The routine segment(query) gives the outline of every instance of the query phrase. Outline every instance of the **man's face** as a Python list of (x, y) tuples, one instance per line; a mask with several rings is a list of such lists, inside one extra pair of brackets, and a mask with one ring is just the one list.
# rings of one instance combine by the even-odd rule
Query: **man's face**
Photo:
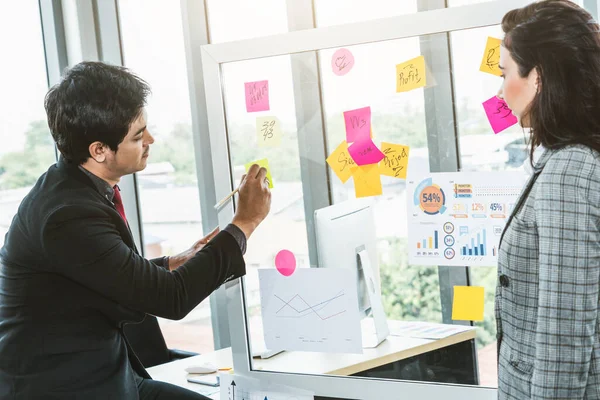
[(122, 142), (118, 145), (117, 152), (109, 151), (106, 158), (107, 162), (106, 166), (114, 175), (123, 176), (143, 170), (146, 166), (149, 153), (150, 144), (154, 143), (154, 139), (147, 129), (146, 122), (145, 111), (131, 124), (128, 132)]

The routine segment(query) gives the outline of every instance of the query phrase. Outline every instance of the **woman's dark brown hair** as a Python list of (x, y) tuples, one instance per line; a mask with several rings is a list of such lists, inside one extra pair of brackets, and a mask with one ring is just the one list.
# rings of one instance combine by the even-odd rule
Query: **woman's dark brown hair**
[(539, 90), (523, 116), (528, 116), (531, 126), (530, 160), (533, 161), (533, 151), (539, 144), (553, 150), (573, 144), (583, 144), (600, 152), (600, 39), (599, 26), (588, 12), (568, 0), (545, 0), (508, 12), (502, 20), (502, 28), (505, 33), (503, 45), (510, 53), (519, 68), (520, 77), (526, 77), (536, 67), (539, 78)]

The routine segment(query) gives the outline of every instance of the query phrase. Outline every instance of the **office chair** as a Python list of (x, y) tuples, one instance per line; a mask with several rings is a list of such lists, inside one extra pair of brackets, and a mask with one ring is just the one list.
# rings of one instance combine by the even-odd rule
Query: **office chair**
[(197, 353), (176, 349), (168, 349), (163, 335), (157, 320), (155, 316), (147, 315), (141, 323), (125, 325), (123, 330), (128, 341), (144, 367), (147, 368), (157, 365), (167, 363), (176, 360), (198, 355)]

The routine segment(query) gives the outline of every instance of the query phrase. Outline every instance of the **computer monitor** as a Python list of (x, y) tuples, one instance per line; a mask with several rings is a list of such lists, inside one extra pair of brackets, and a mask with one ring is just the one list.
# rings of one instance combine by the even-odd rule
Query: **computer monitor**
[(368, 316), (371, 310), (371, 306), (362, 267), (359, 267), (357, 252), (363, 249), (367, 250), (372, 267), (376, 288), (379, 288), (379, 274), (375, 224), (372, 199), (354, 199), (323, 208), (315, 211), (315, 224), (317, 248), (319, 267), (332, 268), (350, 268), (356, 270), (356, 275), (359, 305), (359, 310), (362, 316)]

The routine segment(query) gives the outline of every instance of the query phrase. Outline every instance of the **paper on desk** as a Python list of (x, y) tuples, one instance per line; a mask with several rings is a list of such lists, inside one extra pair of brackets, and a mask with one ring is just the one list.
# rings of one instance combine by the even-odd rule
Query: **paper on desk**
[(220, 375), (220, 400), (250, 399), (281, 400), (314, 400), (314, 394), (308, 391), (295, 388), (288, 386), (276, 384), (271, 384), (265, 381), (254, 379), (233, 374), (224, 373)]
[(418, 321), (396, 321), (395, 324), (390, 326), (390, 334), (393, 336), (397, 336), (428, 339), (440, 339), (448, 337), (467, 331), (476, 329), (475, 327), (462, 325), (443, 324)]
[(274, 269), (259, 269), (261, 304), (265, 343), (268, 349), (275, 349), (337, 353), (362, 353), (362, 340), (356, 283), (356, 270), (349, 268), (298, 268), (290, 277), (285, 277)]

